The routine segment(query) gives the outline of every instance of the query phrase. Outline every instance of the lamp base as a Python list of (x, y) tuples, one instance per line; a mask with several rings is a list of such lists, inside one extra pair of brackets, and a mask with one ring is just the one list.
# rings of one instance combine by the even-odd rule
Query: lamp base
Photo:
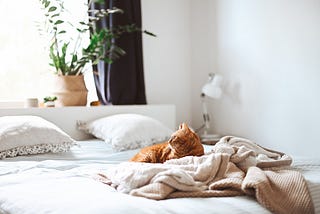
[(216, 134), (204, 134), (200, 136), (201, 142), (202, 144), (213, 145), (214, 145), (220, 140), (221, 136)]

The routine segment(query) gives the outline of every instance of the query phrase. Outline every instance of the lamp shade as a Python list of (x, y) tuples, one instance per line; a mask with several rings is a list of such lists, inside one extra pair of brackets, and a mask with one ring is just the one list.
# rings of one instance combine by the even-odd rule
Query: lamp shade
[(207, 83), (202, 87), (202, 93), (206, 96), (210, 97), (211, 98), (218, 99), (221, 97), (222, 91), (221, 87), (220, 86), (222, 81), (222, 77), (221, 76), (216, 74), (210, 73), (209, 75), (209, 79)]

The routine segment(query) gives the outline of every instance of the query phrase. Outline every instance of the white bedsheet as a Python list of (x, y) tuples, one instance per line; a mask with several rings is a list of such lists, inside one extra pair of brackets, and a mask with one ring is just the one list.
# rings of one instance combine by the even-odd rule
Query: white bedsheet
[[(127, 160), (135, 154), (137, 150), (115, 153), (112, 150), (110, 146), (101, 141), (80, 142), (80, 147), (74, 147), (70, 152), (61, 154), (48, 154), (14, 158), (0, 161), (0, 213), (12, 213), (17, 214), (34, 213), (185, 213), (269, 213), (269, 211), (262, 207), (252, 198), (246, 196), (217, 198), (185, 198), (156, 201), (132, 196), (116, 192), (114, 189), (97, 181), (92, 178), (97, 172), (104, 170), (113, 165)], [(299, 159), (296, 163), (296, 168), (302, 172), (313, 189), (313, 199), (316, 206), (316, 213), (320, 213), (320, 160)], [(206, 147), (205, 150), (210, 150), (210, 147)]]

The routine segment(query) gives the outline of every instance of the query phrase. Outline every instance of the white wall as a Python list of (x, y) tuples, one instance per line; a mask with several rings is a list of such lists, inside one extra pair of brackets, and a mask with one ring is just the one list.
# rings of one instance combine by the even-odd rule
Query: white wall
[[(250, 138), (262, 145), (292, 154), (317, 156), (320, 146), (320, 94), (320, 1), (316, 0), (221, 0), (207, 2), (210, 13), (215, 13), (217, 18), (206, 21), (207, 28), (215, 30), (216, 35), (209, 39), (209, 45), (213, 40), (217, 43), (207, 48), (217, 48), (216, 53), (217, 71), (223, 74), (225, 78), (224, 86), (226, 95), (219, 102), (211, 103), (211, 109), (215, 116), (215, 131), (225, 134), (231, 134)], [(201, 109), (193, 108), (193, 117)], [(205, 63), (212, 63), (211, 59)], [(197, 72), (194, 68), (193, 75)], [(193, 100), (198, 99), (194, 95)]]
[(177, 124), (185, 121), (190, 123), (191, 119), (191, 98), (190, 94), (191, 90), (190, 79), (191, 68), (190, 39), (190, 0), (141, 0), (142, 6), (143, 28), (157, 34), (157, 38), (147, 36), (143, 36), (144, 68), (147, 102), (150, 104), (175, 104), (177, 109)]
[(142, 0), (143, 23), (146, 28), (158, 34), (158, 39), (144, 37), (145, 77), (148, 103), (174, 103), (177, 107), (177, 122), (187, 121), (195, 128), (199, 127), (202, 122), (200, 100), (199, 96), (201, 87), (205, 82), (209, 72), (218, 72), (224, 76), (224, 97), (219, 100), (208, 101), (210, 113), (213, 119), (211, 131), (223, 134), (230, 134), (245, 137), (253, 140), (259, 144), (291, 154), (316, 156), (320, 146), (320, 127), (319, 123), (320, 119), (320, 56), (320, 0), (200, 0), (194, 1), (188, 0)]
[[(217, 50), (216, 37), (216, 30), (215, 23), (216, 17), (215, 6), (214, 1), (210, 0), (199, 0), (191, 2), (191, 7), (192, 9), (190, 14), (191, 20), (191, 47), (192, 69), (191, 76), (192, 82), (191, 81), (192, 110), (192, 126), (195, 128), (199, 128), (203, 123), (203, 119), (202, 115), (200, 95), (202, 86), (207, 82), (208, 78), (208, 74), (211, 72), (217, 72), (217, 59), (216, 55)], [(215, 104), (216, 101), (212, 100), (207, 100), (209, 104)], [(212, 120), (215, 120), (215, 115), (211, 112), (210, 116)], [(214, 129), (212, 123), (211, 125), (212, 130)]]

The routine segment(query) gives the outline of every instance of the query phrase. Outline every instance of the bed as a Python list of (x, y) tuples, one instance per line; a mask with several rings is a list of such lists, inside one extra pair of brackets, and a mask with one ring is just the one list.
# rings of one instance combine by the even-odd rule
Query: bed
[[(121, 106), (89, 108), (85, 107), (78, 107), (47, 109), (4, 109), (0, 110), (0, 116), (17, 115), (36, 115), (54, 123), (58, 126), (76, 141), (76, 145), (70, 147), (68, 151), (55, 153), (47, 152), (42, 154), (24, 155), (4, 158), (0, 162), (0, 213), (136, 213), (271, 213), (268, 209), (260, 205), (254, 198), (249, 196), (192, 198), (180, 198), (161, 200), (153, 200), (142, 197), (133, 196), (119, 192), (112, 187), (101, 182), (94, 177), (96, 175), (129, 160), (132, 156), (138, 152), (140, 148), (121, 149), (124, 147), (116, 147), (111, 143), (95, 138), (79, 129), (79, 124), (100, 118), (121, 114), (138, 114), (145, 115), (159, 121), (171, 130), (176, 129), (175, 114), (175, 107), (170, 105), (145, 105), (140, 106)], [(320, 213), (320, 160), (306, 157), (293, 157), (293, 163), (291, 168), (302, 173), (307, 182), (314, 206), (315, 213)], [(212, 151), (212, 146), (204, 145), (204, 150), (208, 152)], [(61, 118), (57, 115), (66, 115)]]

